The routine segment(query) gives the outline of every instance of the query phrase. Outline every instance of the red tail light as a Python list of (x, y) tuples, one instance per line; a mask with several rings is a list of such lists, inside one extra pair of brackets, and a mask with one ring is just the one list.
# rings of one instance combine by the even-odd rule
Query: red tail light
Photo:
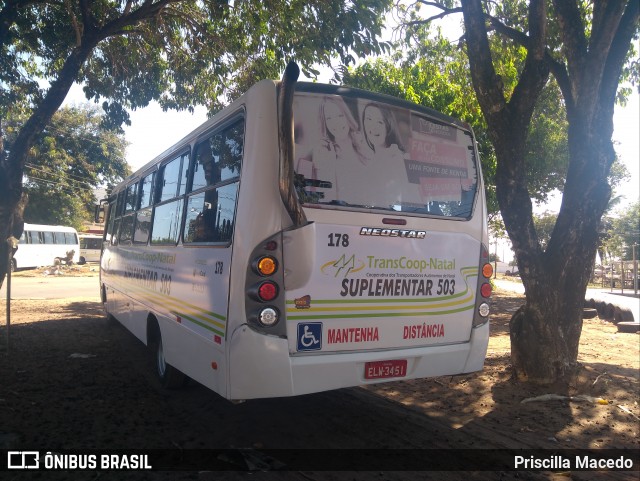
[(267, 302), (271, 301), (277, 297), (278, 293), (278, 286), (274, 282), (268, 281), (264, 281), (258, 288), (258, 296), (263, 302)]

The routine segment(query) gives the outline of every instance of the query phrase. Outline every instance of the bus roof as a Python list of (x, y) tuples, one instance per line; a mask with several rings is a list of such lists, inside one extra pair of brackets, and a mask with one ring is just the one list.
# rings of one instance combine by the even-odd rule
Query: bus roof
[(78, 232), (73, 227), (67, 226), (57, 225), (53, 225), (33, 224), (24, 222), (24, 230), (54, 231), (63, 232)]

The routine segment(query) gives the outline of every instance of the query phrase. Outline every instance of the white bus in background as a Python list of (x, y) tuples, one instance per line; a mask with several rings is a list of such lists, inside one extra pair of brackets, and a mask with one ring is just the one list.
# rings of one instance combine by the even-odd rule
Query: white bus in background
[(25, 223), (23, 233), (19, 240), (18, 248), (13, 257), (11, 266), (12, 270), (56, 265), (65, 262), (69, 258), (71, 263), (77, 262), (79, 258), (79, 241), (77, 232), (73, 227), (35, 224)]
[(88, 262), (99, 262), (102, 248), (102, 235), (92, 234), (80, 234), (79, 235), (79, 241), (80, 251), (78, 264), (84, 264)]
[(482, 369), (489, 338), (490, 265), (488, 259), (484, 189), (474, 136), (468, 125), (437, 112), (392, 97), (331, 85), (297, 82), (297, 66), (289, 64), (282, 81), (261, 81), (207, 122), (119, 184), (109, 198), (100, 274), (101, 298), (107, 315), (117, 319), (154, 352), (159, 380), (166, 387), (179, 387), (188, 376), (230, 400), (299, 395), (351, 386), (471, 372)]

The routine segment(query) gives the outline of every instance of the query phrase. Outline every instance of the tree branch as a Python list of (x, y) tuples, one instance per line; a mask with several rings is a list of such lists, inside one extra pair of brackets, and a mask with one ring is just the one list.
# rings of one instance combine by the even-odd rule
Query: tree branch
[(504, 96), (502, 83), (497, 75), (493, 66), (492, 58), (481, 4), (479, 0), (462, 0), (465, 28), (472, 78), (478, 95), (478, 99), (487, 115), (489, 116), (504, 109), (506, 104)]
[(620, 74), (625, 63), (632, 39), (637, 32), (640, 19), (640, 3), (636, 1), (632, 0), (628, 2), (612, 41), (608, 57), (607, 57), (601, 85), (601, 98), (611, 100), (611, 106), (616, 94), (619, 83)]
[(93, 21), (94, 19), (90, 9), (89, 0), (79, 0), (79, 5), (81, 13), (82, 19), (83, 28), (85, 32), (92, 32), (96, 26), (95, 26)]
[(418, 20), (410, 22), (406, 24), (407, 26), (424, 25), (428, 24), (433, 21), (441, 19), (449, 15), (459, 13), (463, 11), (461, 7), (449, 8), (437, 2), (428, 1), (424, 0), (419, 0), (414, 3), (418, 3), (429, 7), (433, 7), (438, 9), (442, 11), (442, 13), (430, 17), (424, 20)]
[(146, 0), (139, 8), (127, 14), (117, 18), (107, 23), (97, 32), (97, 36), (102, 40), (114, 35), (123, 33), (129, 27), (133, 26), (142, 21), (153, 17), (163, 10), (167, 5), (174, 3), (178, 3), (182, 0), (160, 0), (154, 3), (153, 0)]
[[(560, 34), (568, 64), (568, 69), (571, 74), (569, 78), (579, 78), (575, 75), (582, 77), (585, 61), (588, 55), (588, 47), (585, 35), (585, 30), (579, 8), (575, 0), (554, 0), (554, 6), (560, 27)], [(573, 97), (578, 95), (574, 85), (572, 85)]]
[[(620, 23), (625, 7), (624, 2), (619, 1), (617, 2), (603, 2), (607, 5), (602, 8), (595, 8), (593, 22), (598, 26), (597, 31), (593, 29), (589, 49), (589, 56), (587, 60), (585, 74), (588, 72), (589, 77), (594, 79), (590, 91), (583, 93), (589, 97), (592, 93), (596, 96), (601, 89), (602, 82), (607, 66), (607, 57), (611, 54), (613, 40), (619, 29)], [(637, 3), (637, 1), (631, 1), (630, 3)], [(595, 5), (599, 5), (598, 1)], [(617, 70), (618, 74), (621, 70)]]
[(131, 12), (132, 4), (132, 0), (127, 0), (126, 6), (125, 7), (123, 11), (123, 15), (127, 15)]
[(619, 25), (620, 20), (625, 9), (624, 3), (620, 1), (608, 1), (606, 2), (594, 2), (594, 8), (592, 24), (592, 31), (589, 46), (589, 53), (596, 52), (604, 49), (608, 50)]
[(508, 106), (516, 116), (518, 124), (515, 128), (527, 131), (526, 127), (529, 123), (540, 94), (548, 78), (549, 68), (546, 62), (546, 11), (545, 0), (531, 0), (529, 7), (529, 32), (527, 54), (524, 67)]
[(78, 23), (77, 18), (73, 10), (69, 0), (64, 0), (64, 4), (70, 17), (73, 29), (75, 33), (76, 37), (76, 47), (80, 46), (82, 39), (82, 31), (80, 26)]

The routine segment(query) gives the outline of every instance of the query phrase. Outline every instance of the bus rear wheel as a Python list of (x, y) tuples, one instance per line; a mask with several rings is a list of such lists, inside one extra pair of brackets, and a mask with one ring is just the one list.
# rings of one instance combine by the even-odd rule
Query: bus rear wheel
[(156, 328), (156, 334), (151, 345), (154, 352), (156, 374), (162, 387), (168, 389), (177, 389), (183, 387), (186, 383), (187, 377), (181, 372), (167, 362), (164, 353), (163, 341), (159, 329)]

